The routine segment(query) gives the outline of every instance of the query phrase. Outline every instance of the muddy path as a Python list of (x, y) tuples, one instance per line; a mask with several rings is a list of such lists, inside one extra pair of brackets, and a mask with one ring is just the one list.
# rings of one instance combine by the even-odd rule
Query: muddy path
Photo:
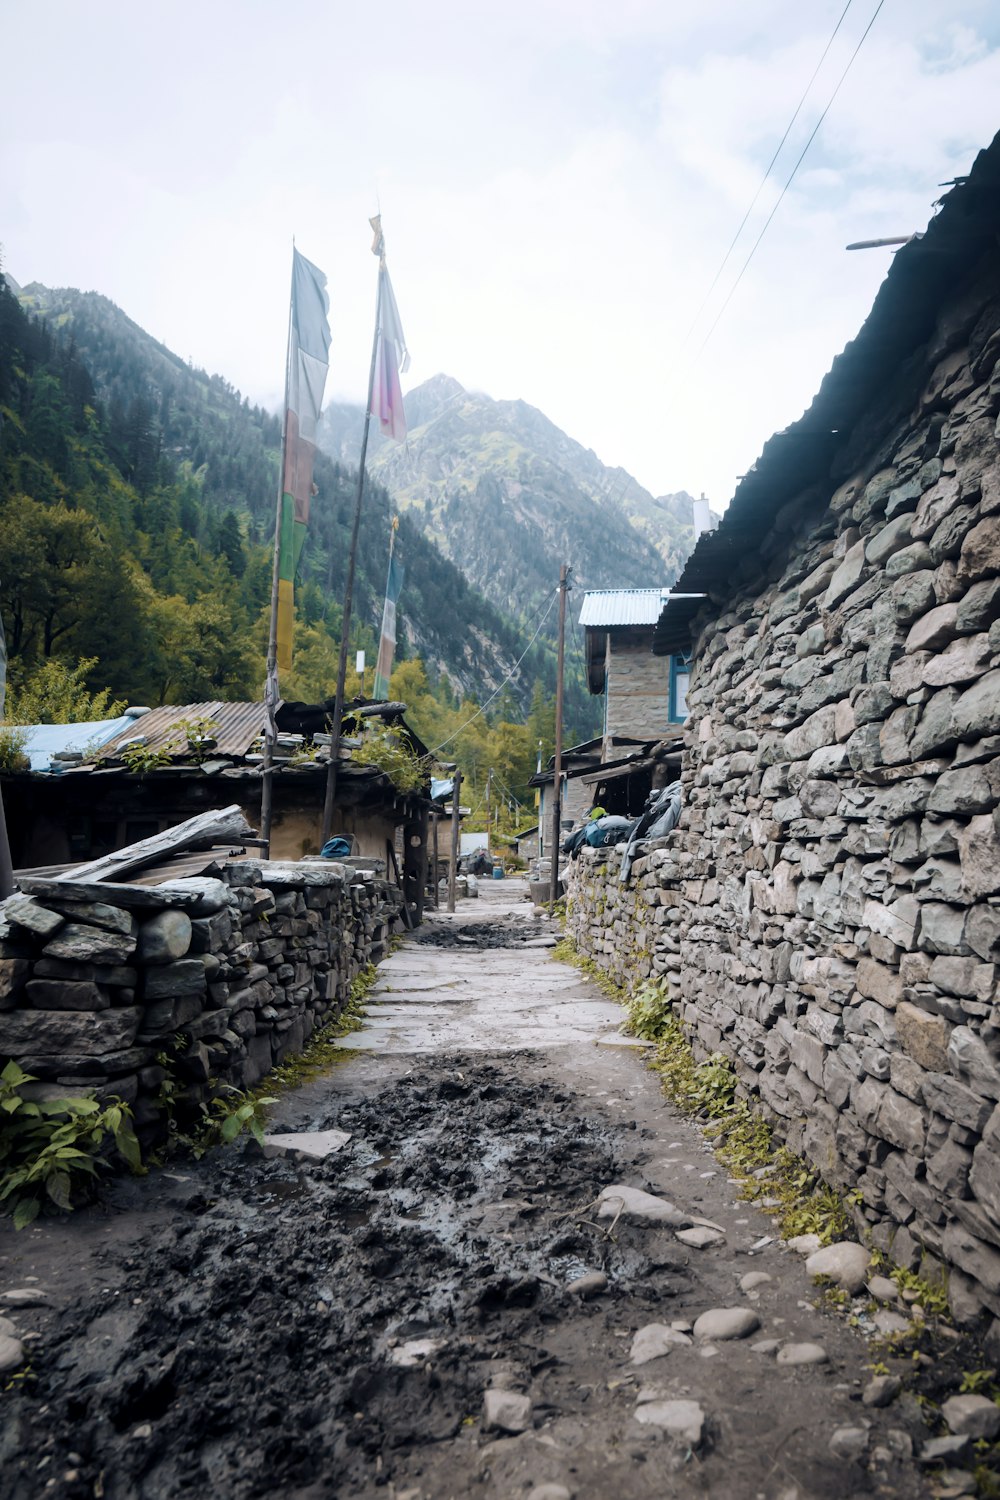
[[(20, 1332), (35, 1331), (30, 1375), (4, 1394), (0, 1438), (1, 1491), (12, 1500), (199, 1496), (388, 1497), (404, 1500), (527, 1496), (548, 1483), (550, 1498), (703, 1496), (792, 1500), (928, 1493), (910, 1452), (925, 1434), (918, 1405), (906, 1397), (884, 1410), (860, 1406), (870, 1353), (861, 1335), (821, 1309), (800, 1258), (775, 1241), (769, 1220), (738, 1202), (695, 1127), (671, 1115), (634, 1048), (577, 1043), (493, 1054), (453, 1051), (441, 1056), (389, 1052), (375, 1027), (372, 1049), (350, 1051), (333, 1073), (282, 1101), (275, 1128), (346, 1130), (351, 1141), (321, 1163), (263, 1158), (251, 1142), (116, 1188), (105, 1207), (16, 1236), (2, 1228), (0, 1286), (35, 1287), (49, 1304), (19, 1311)], [(667, 1226), (597, 1219), (600, 1189), (622, 1183), (668, 1197), (684, 1215), (719, 1225), (718, 1241), (695, 1249)], [(692, 1325), (708, 1309), (750, 1310), (761, 1326), (748, 1337), (726, 1342), (692, 1338)], [(636, 1414), (679, 1399), (697, 1404), (704, 1420), (699, 1434), (680, 1437)], [(668, 1350), (648, 1364), (632, 1362), (634, 1335), (651, 1324), (671, 1331)], [(825, 1364), (784, 1367), (774, 1359), (777, 1345), (810, 1340), (823, 1345)], [(484, 1406), (487, 1391), (511, 1397), (499, 1427)], [(518, 939), (533, 976), (551, 960)], [(739, 1289), (746, 1272), (764, 1273), (756, 1289)], [(439, 946), (446, 977), (454, 952)], [(600, 1274), (582, 1294), (573, 1283)]]

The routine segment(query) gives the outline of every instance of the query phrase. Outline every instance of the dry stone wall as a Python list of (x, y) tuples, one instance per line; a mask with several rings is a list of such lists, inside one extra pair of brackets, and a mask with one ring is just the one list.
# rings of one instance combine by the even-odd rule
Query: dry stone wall
[(302, 1048), (314, 1029), (340, 1013), (358, 971), (383, 957), (390, 934), (401, 927), (399, 891), (371, 874), (338, 864), (233, 861), (222, 868), (222, 877), (177, 880), (154, 887), (24, 879), (25, 889), (0, 904), (0, 1065), (11, 1058), (40, 1081), (33, 1087), (49, 1096), (93, 1092), (99, 1097), (117, 1096), (133, 1106), (138, 1134), (148, 1143), (162, 1140), (171, 1114), (190, 1119), (227, 1085), (243, 1088), (256, 1084), (274, 1065)]
[[(948, 1268), (954, 1311), (969, 1318), (983, 1308), (1000, 1317), (1000, 1021), (996, 1004), (1000, 953), (1000, 283), (995, 264), (955, 298), (928, 345), (907, 365), (845, 445), (852, 471), (834, 489), (798, 496), (777, 517), (772, 531), (723, 604), (702, 614), (690, 692), (684, 816), (669, 844), (671, 877), (663, 904), (679, 913), (671, 948), (650, 951), (672, 976), (689, 1033), (702, 1055), (722, 1048), (786, 1139), (832, 1182), (859, 1195), (858, 1213), (874, 1239), (905, 1266), (928, 1258)], [(623, 966), (648, 945), (645, 910), (626, 916), (619, 897), (610, 933), (580, 919), (576, 935), (589, 952)], [(596, 912), (597, 891), (582, 904)]]

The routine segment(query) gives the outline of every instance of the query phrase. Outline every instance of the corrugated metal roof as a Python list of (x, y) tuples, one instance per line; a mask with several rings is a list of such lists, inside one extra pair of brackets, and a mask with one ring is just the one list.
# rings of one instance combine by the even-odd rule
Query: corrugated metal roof
[(143, 736), (149, 749), (173, 751), (183, 757), (189, 754), (186, 736), (178, 727), (184, 721), (208, 720), (215, 727), (210, 730), (217, 743), (211, 752), (213, 756), (243, 757), (264, 729), (266, 713), (264, 703), (209, 701), (179, 706), (162, 706), (131, 722), (127, 730), (115, 736), (104, 748), (106, 753), (113, 753), (125, 741)]
[(589, 591), (584, 595), (579, 622), (582, 626), (603, 627), (654, 625), (671, 590), (666, 587), (646, 589), (613, 589)]

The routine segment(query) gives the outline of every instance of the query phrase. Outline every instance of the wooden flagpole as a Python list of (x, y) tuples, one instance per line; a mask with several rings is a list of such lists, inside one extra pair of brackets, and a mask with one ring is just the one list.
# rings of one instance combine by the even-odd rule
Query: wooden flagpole
[(289, 299), (289, 316), (286, 352), (286, 372), (275, 525), (271, 601), (265, 686), (265, 702), (267, 709), (264, 736), (264, 758), (262, 772), (261, 817), (260, 835), (263, 842), (263, 858), (269, 859), (273, 804), (273, 757), (276, 726), (274, 719), (278, 695), (277, 658), (277, 638), (280, 562), (280, 546), (286, 458), (290, 363), (293, 326), (294, 277), (294, 241), (293, 237), (293, 260)]
[(363, 498), (367, 448), (371, 421), (375, 374), (381, 324), (381, 311), (384, 253), (380, 258), (374, 335), (369, 376), (366, 411), (360, 456), (356, 498), (344, 600), (335, 702), (331, 727), (330, 759), (327, 775), (323, 817), (322, 846), (331, 838), (343, 714), (356, 557)]

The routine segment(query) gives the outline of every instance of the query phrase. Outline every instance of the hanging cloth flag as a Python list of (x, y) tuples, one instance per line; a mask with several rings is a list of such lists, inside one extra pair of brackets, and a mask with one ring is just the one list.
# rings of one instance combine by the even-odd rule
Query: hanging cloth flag
[(378, 300), (378, 329), (371, 412), (378, 420), (383, 434), (400, 442), (405, 439), (407, 430), (399, 375), (407, 371), (410, 360), (385, 260), (385, 246), (380, 216), (370, 219), (374, 235), (372, 251), (380, 258)]
[(316, 432), (327, 374), (330, 333), (327, 317), (329, 306), (324, 273), (294, 249), (286, 386), (284, 465), (278, 539), (277, 665), (282, 672), (291, 669), (294, 614), (294, 580), (308, 524), (316, 445)]
[(393, 555), (395, 535), (399, 525), (399, 517), (393, 517), (389, 563), (379, 649), (375, 672), (373, 695), (374, 701), (389, 701), (389, 684), (396, 641), (396, 607), (404, 578), (404, 568)]

